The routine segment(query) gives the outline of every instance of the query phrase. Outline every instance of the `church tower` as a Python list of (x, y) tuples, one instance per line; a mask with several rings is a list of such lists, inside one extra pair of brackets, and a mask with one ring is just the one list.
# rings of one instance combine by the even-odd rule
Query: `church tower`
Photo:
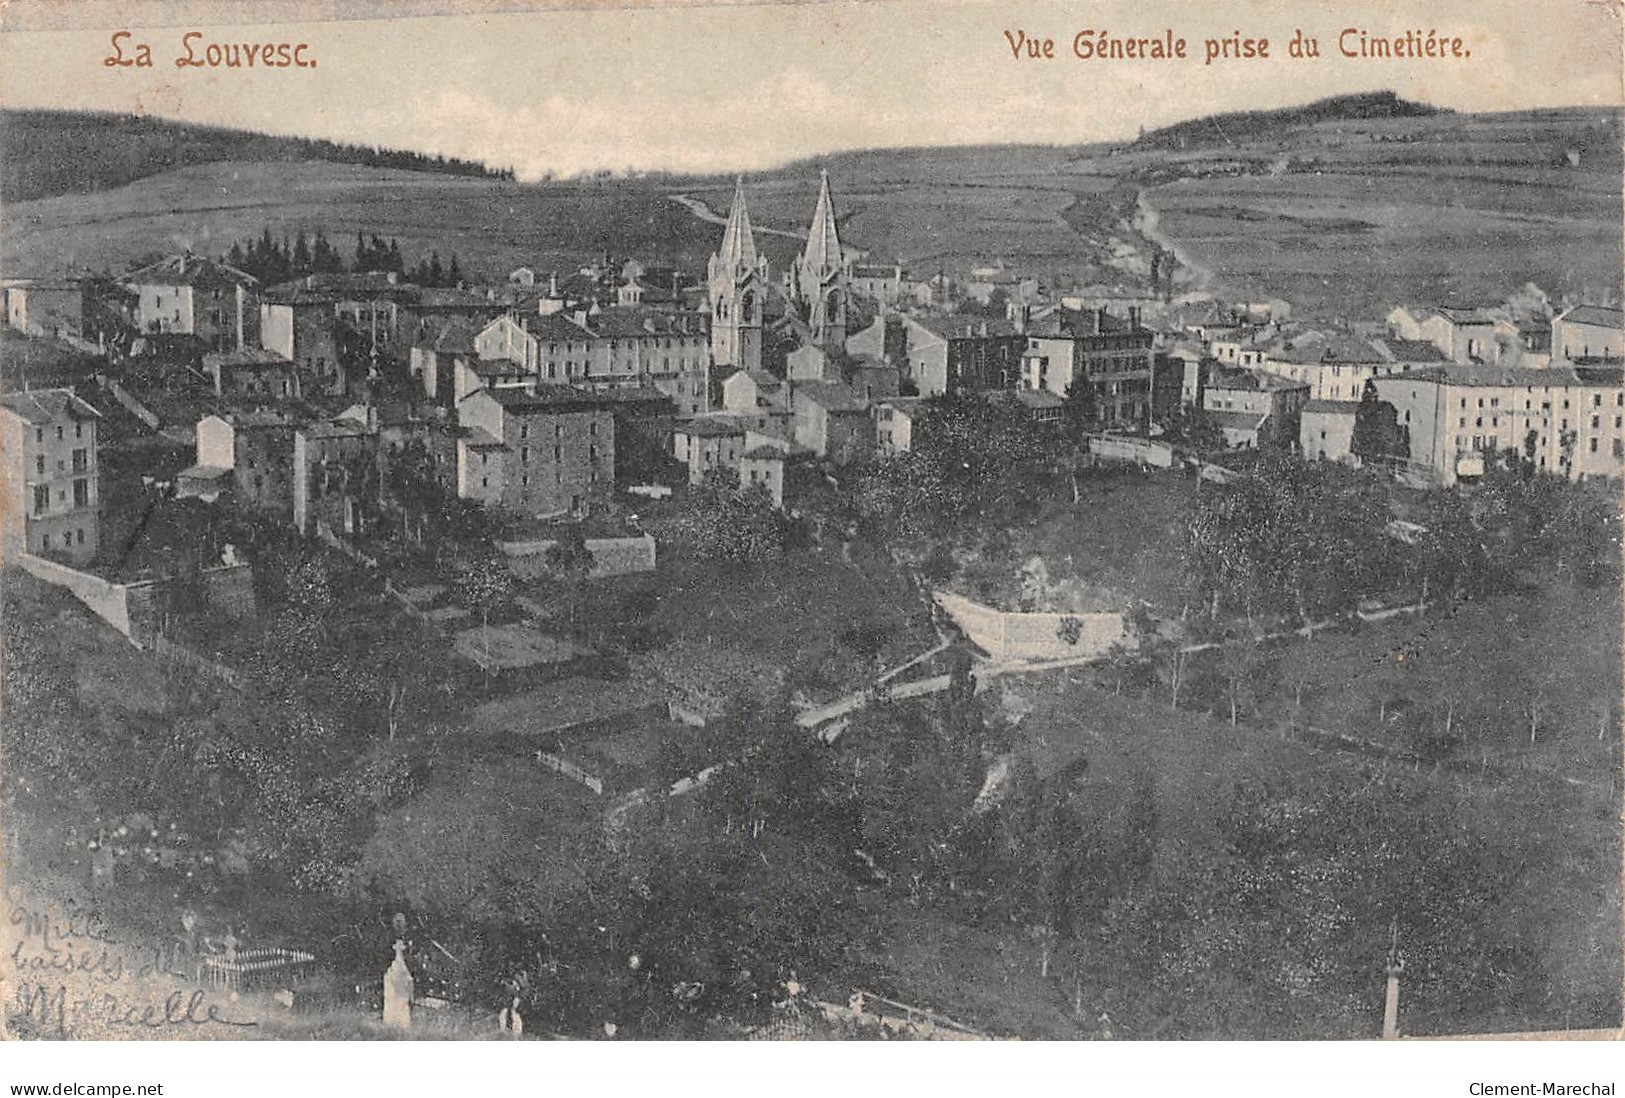
[(720, 249), (708, 262), (707, 280), (711, 328), (712, 365), (727, 365), (749, 370), (761, 369), (763, 294), (767, 279), (766, 259), (757, 256), (741, 181), (736, 182), (736, 189)]
[(797, 261), (793, 276), (793, 295), (813, 333), (814, 342), (827, 350), (839, 350), (844, 347), (848, 321), (848, 292), (846, 274), (829, 187), (827, 172), (821, 172), (821, 186), (805, 249)]

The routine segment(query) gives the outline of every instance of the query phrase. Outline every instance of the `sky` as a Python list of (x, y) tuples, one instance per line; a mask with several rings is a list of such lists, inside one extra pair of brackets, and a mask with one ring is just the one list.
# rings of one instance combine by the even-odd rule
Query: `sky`
[[(659, 4), (522, 11), (525, 0), (275, 0), (265, 5), (226, 0), (208, 6), (152, 0), (13, 0), (0, 15), (0, 102), (7, 106), (101, 109), (426, 151), (513, 167), (525, 179), (595, 170), (749, 171), (850, 148), (991, 143), (1072, 143), (1133, 137), (1137, 131), (1212, 112), (1288, 105), (1338, 93), (1386, 88), (1440, 106), (1473, 111), (1625, 103), (1619, 0), (1263, 2), (1236, 0), (1198, 5), (1155, 0), (1091, 3), (866, 0), (844, 3)], [(309, 69), (177, 69), (183, 33), (202, 32), (195, 45), (264, 40), (308, 43)], [(1355, 61), (1338, 56), (1335, 41), (1346, 27), (1389, 36), (1410, 29), (1464, 39), (1469, 58)], [(1193, 55), (1184, 61), (1079, 60), (1071, 46), (1082, 29), (1119, 37), (1184, 36)], [(1204, 40), (1232, 35), (1271, 40), (1268, 60), (1204, 62)], [(152, 69), (108, 67), (111, 32), (122, 28), (152, 47)], [(1006, 32), (1055, 41), (1053, 59), (1015, 59)], [(1320, 41), (1320, 60), (1292, 60), (1285, 48), (1296, 27)]]

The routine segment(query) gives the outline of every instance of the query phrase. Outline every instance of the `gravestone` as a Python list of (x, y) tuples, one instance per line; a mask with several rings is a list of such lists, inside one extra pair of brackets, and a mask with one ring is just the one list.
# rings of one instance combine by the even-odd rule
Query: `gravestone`
[(405, 941), (398, 939), (394, 942), (395, 958), (384, 975), (383, 986), (383, 1023), (389, 1027), (407, 1030), (411, 1028), (411, 1007), (414, 981), (404, 957)]
[(499, 1028), (505, 1037), (516, 1040), (521, 1038), (523, 1034), (523, 1020), (519, 1010), (519, 998), (513, 998), (509, 1006), (505, 1007), (499, 1014)]

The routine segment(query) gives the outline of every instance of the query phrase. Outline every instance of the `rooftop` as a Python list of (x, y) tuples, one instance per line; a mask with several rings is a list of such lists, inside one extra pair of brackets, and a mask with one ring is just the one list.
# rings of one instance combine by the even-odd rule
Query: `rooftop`
[(675, 433), (698, 437), (718, 437), (741, 436), (746, 433), (747, 427), (744, 420), (731, 415), (711, 414), (679, 422), (674, 428)]
[(1260, 391), (1283, 391), (1309, 388), (1308, 384), (1259, 370), (1247, 369), (1227, 369), (1214, 372), (1208, 383), (1208, 389), (1222, 389)]
[(920, 326), (944, 339), (958, 339), (1008, 337), (1018, 335), (1014, 327), (1008, 320), (941, 314), (917, 314), (906, 318), (911, 322)]
[(538, 383), (532, 388), (518, 388), (481, 391), (502, 405), (505, 410), (518, 414), (606, 407), (614, 403), (603, 394), (592, 392), (566, 385), (553, 383)]
[(0, 396), (0, 404), (30, 424), (48, 424), (62, 419), (83, 420), (102, 417), (98, 411), (68, 388), (14, 391)]
[(1412, 371), (1396, 380), (1419, 381), (1469, 387), (1510, 387), (1545, 388), (1569, 386), (1580, 382), (1574, 367), (1557, 365), (1546, 368), (1510, 367), (1483, 363), (1449, 364)]
[(1258, 413), (1239, 411), (1210, 411), (1205, 413), (1206, 417), (1218, 427), (1243, 430), (1258, 430), (1268, 417), (1268, 413)]
[(275, 351), (253, 348), (225, 352), (208, 352), (203, 355), (203, 363), (206, 368), (241, 369), (249, 369), (279, 367), (291, 367), (293, 362)]
[(1425, 340), (1413, 340), (1390, 337), (1384, 337), (1373, 341), (1373, 345), (1385, 352), (1391, 361), (1411, 363), (1442, 363), (1450, 360), (1432, 343)]
[(792, 388), (792, 395), (795, 400), (807, 399), (830, 412), (862, 412), (867, 410), (869, 402), (846, 386), (838, 383), (821, 381), (797, 381)]
[(172, 256), (132, 271), (123, 278), (125, 282), (138, 285), (245, 286), (257, 286), (259, 281), (252, 276), (226, 264), (193, 253), (186, 253)]
[(1360, 405), (1358, 401), (1342, 401), (1319, 399), (1312, 399), (1305, 404), (1302, 410), (1304, 414), (1315, 414), (1352, 415), (1356, 414)]
[(1557, 318), (1567, 323), (1584, 324), (1621, 330), (1625, 330), (1625, 312), (1619, 309), (1596, 305), (1583, 304), (1572, 307)]

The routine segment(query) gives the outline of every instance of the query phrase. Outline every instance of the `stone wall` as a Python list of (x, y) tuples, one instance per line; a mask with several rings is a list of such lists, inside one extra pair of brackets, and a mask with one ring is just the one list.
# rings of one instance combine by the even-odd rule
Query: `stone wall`
[[(1122, 613), (1012, 613), (999, 611), (956, 595), (938, 591), (933, 593), (934, 602), (965, 632), (969, 639), (996, 661), (1007, 662), (1036, 661), (1103, 655), (1114, 647), (1135, 648), (1137, 641), (1128, 633)], [(1073, 627), (1077, 630), (1076, 639), (1069, 641), (1067, 635)]]
[[(639, 537), (586, 539), (585, 544), (594, 561), (588, 576), (595, 578), (653, 571), (656, 564), (656, 544), (652, 536), (645, 534)], [(498, 547), (508, 559), (510, 569), (520, 578), (533, 578), (547, 573), (547, 553), (557, 542), (551, 539), (499, 543)]]
[[(145, 580), (122, 584), (37, 556), (19, 553), (16, 564), (43, 581), (67, 589), (90, 610), (139, 647), (148, 647), (160, 632), (165, 614), (181, 608), (174, 605), (192, 598), (183, 582), (175, 580)], [(256, 612), (252, 570), (247, 563), (206, 568), (200, 577), (204, 604), (209, 610), (230, 618), (252, 617)]]
[(1175, 459), (1171, 446), (1142, 439), (1108, 436), (1089, 436), (1090, 452), (1099, 459), (1132, 462), (1162, 468), (1171, 468)]

